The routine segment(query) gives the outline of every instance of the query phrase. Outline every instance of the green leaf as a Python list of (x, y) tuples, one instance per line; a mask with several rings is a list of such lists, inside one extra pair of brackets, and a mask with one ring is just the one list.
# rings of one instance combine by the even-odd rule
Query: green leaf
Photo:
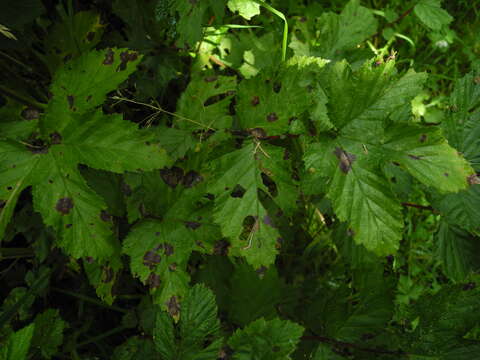
[(61, 318), (58, 310), (53, 309), (49, 309), (44, 312), (36, 316), (34, 323), (35, 325), (35, 329), (32, 340), (32, 348), (39, 349), (43, 357), (49, 359), (53, 357), (57, 352), (59, 347), (63, 342), (63, 332), (66, 326), (66, 324)]
[(157, 353), (154, 345), (152, 340), (148, 339), (141, 338), (137, 336), (132, 336), (126, 340), (123, 344), (115, 348), (112, 357), (113, 359), (122, 360), (137, 360), (152, 359), (156, 357)]
[(142, 58), (138, 53), (123, 49), (109, 49), (89, 52), (75, 59), (68, 62), (56, 72), (50, 90), (53, 96), (40, 126), (45, 136), (55, 132), (61, 133), (71, 120), (72, 114), (83, 114), (102, 104), (107, 94), (128, 78), (128, 76), (136, 70), (136, 66)]
[(440, 222), (438, 233), (436, 234), (437, 246), (436, 256), (441, 260), (446, 275), (451, 279), (458, 282), (463, 280), (473, 271), (477, 270), (480, 266), (480, 250), (479, 239), (458, 226), (452, 225), (444, 220)]
[(260, 5), (253, 0), (229, 0), (227, 4), (230, 11), (234, 13), (238, 11), (239, 13), (244, 19), (249, 20), (254, 16), (260, 14)]
[(229, 293), (230, 300), (229, 307), (229, 318), (236, 323), (243, 326), (261, 317), (268, 319), (273, 318), (277, 313), (276, 306), (282, 301), (282, 288), (284, 285), (279, 277), (275, 268), (271, 267), (260, 274), (247, 264), (243, 264), (236, 267), (230, 281), (231, 285), (231, 289)]
[(375, 33), (377, 28), (377, 22), (371, 10), (361, 6), (359, 0), (350, 0), (339, 15), (331, 13), (327, 13), (321, 16), (319, 20), (320, 26), (320, 36), (321, 42), (319, 54), (322, 57), (330, 58), (339, 56), (337, 54), (353, 48)]
[(220, 225), (223, 235), (232, 239), (232, 250), (234, 254), (246, 257), (247, 261), (256, 268), (273, 264), (277, 251), (275, 245), (279, 235), (274, 223), (274, 218), (267, 210), (261, 199), (261, 192), (265, 195), (269, 193), (269, 189), (264, 183), (264, 177), (267, 176), (275, 182), (280, 190), (278, 196), (285, 191), (293, 191), (293, 184), (288, 174), (288, 168), (283, 161), (283, 152), (281, 148), (259, 143), (250, 142), (240, 149), (226, 154), (214, 160), (211, 165), (212, 172), (217, 175), (209, 191), (215, 195), (215, 204), (214, 221)]
[(433, 30), (440, 30), (444, 26), (448, 25), (453, 19), (448, 12), (441, 8), (441, 0), (421, 0), (414, 6), (414, 12), (419, 19), (428, 27)]
[(331, 181), (327, 195), (332, 202), (335, 212), (340, 219), (349, 223), (356, 242), (363, 245), (369, 250), (374, 252), (378, 255), (386, 255), (395, 253), (398, 248), (401, 239), (403, 223), (400, 205), (391, 191), (386, 180), (376, 174), (380, 172), (369, 165), (365, 157), (354, 160), (350, 169), (345, 174), (345, 166), (341, 164), (352, 163), (353, 156), (338, 146), (335, 151), (340, 158), (340, 164), (337, 168)]
[(144, 220), (135, 226), (124, 240), (122, 252), (130, 257), (130, 267), (132, 274), (140, 279), (143, 283), (148, 284), (154, 297), (154, 301), (172, 313), (179, 312), (172, 308), (187, 291), (190, 278), (186, 270), (188, 261), (195, 244), (195, 238), (193, 234), (193, 230), (189, 230), (184, 224), (176, 222), (162, 222), (151, 220)]
[(327, 62), (305, 57), (294, 57), (276, 76), (260, 75), (252, 79), (242, 81), (239, 86), (237, 112), (241, 127), (248, 129), (262, 129), (267, 136), (283, 134), (288, 132), (290, 122), (294, 119), (301, 116), (304, 112), (320, 103), (326, 103), (325, 97), (315, 83), (315, 75)]
[(238, 360), (284, 360), (291, 359), (290, 355), (295, 349), (295, 347), (303, 333), (304, 328), (298, 324), (285, 320), (275, 319), (268, 321), (262, 318), (235, 332), (228, 341), (228, 345), (234, 350), (233, 359)]
[(180, 129), (197, 130), (220, 129), (230, 128), (232, 124), (232, 118), (229, 114), (229, 105), (234, 93), (236, 89), (236, 77), (226, 76), (207, 76), (203, 75), (194, 77), (190, 82), (187, 88), (182, 94), (177, 105), (177, 114), (180, 116), (175, 119)]
[[(220, 336), (220, 323), (217, 317), (217, 307), (215, 303), (215, 298), (212, 292), (203, 285), (198, 284), (189, 290), (182, 302), (179, 325), (174, 327), (172, 319), (163, 312), (157, 313), (156, 324), (154, 331), (154, 340), (157, 350), (164, 360), (207, 360), (216, 358), (222, 343)], [(207, 338), (211, 344), (204, 345)]]
[(341, 360), (345, 359), (344, 357), (336, 354), (328, 345), (324, 344), (320, 344), (314, 354), (312, 359), (315, 360)]
[(449, 146), (447, 142), (443, 137), (438, 129), (431, 127), (431, 128), (407, 126), (404, 125), (390, 128), (387, 132), (384, 148), (389, 152), (391, 160), (397, 162), (421, 182), (428, 186), (435, 187), (441, 191), (446, 192), (454, 192), (465, 189), (468, 185), (468, 177), (474, 173), (467, 161), (458, 154), (456, 150)]
[(35, 329), (35, 325), (33, 323), (10, 335), (6, 343), (0, 351), (0, 360), (23, 360), (27, 359), (31, 341)]

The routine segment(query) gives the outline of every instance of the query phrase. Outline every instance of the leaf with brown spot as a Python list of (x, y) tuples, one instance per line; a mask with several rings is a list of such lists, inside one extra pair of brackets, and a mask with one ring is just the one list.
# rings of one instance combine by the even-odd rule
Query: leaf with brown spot
[(75, 99), (73, 95), (67, 95), (67, 100), (69, 107), (70, 110), (73, 110), (74, 106), (74, 101)]
[(178, 301), (177, 296), (172, 296), (168, 301), (166, 305), (167, 305), (168, 313), (173, 317), (177, 317), (180, 313), (180, 305)]
[(114, 61), (114, 53), (112, 49), (110, 48), (108, 49), (107, 49), (103, 63), (103, 65), (112, 65)]
[(66, 197), (58, 200), (56, 204), (55, 209), (63, 215), (66, 215), (70, 213), (71, 209), (73, 209), (74, 206), (72, 198)]
[(335, 156), (338, 158), (339, 162), (339, 167), (343, 173), (347, 174), (351, 169), (353, 163), (356, 159), (356, 156), (345, 151), (339, 147), (336, 147), (334, 151)]
[(266, 120), (269, 122), (274, 122), (278, 120), (278, 117), (276, 113), (275, 112), (271, 112), (273, 113), (269, 113), (266, 117)]

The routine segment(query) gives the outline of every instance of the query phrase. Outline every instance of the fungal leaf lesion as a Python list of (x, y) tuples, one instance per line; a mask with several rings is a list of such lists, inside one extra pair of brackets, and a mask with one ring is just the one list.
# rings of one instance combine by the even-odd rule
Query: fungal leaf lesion
[(336, 147), (334, 151), (333, 150), (334, 155), (338, 158), (339, 162), (339, 167), (342, 172), (346, 174), (351, 170), (353, 162), (356, 160), (356, 156), (353, 154), (346, 151), (339, 147)]

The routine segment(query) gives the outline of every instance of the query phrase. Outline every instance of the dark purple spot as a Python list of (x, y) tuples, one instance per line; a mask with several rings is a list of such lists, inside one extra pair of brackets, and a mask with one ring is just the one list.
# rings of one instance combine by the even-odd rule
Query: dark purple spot
[(94, 261), (93, 257), (87, 256), (85, 259), (86, 262), (90, 264), (94, 263)]
[(28, 107), (21, 112), (21, 116), (25, 119), (27, 120), (31, 120), (38, 119), (40, 115), (40, 113), (37, 109)]
[(275, 227), (275, 226), (272, 221), (269, 215), (265, 215), (263, 219), (264, 224), (269, 225), (267, 226)]
[(420, 157), (415, 155), (408, 154), (408, 158), (409, 157), (412, 159), (416, 160), (420, 160)]
[(112, 65), (114, 61), (114, 53), (112, 49), (107, 49), (103, 63), (105, 65)]
[(351, 170), (353, 162), (356, 160), (356, 156), (347, 152), (339, 147), (337, 147), (333, 152), (335, 156), (339, 159), (339, 166), (340, 170), (346, 174)]
[(177, 264), (175, 263), (171, 263), (168, 268), (169, 268), (169, 271), (172, 272), (176, 271), (177, 267)]
[(468, 283), (463, 286), (463, 290), (466, 291), (472, 290), (475, 289), (476, 285), (477, 284), (473, 282), (469, 282), (471, 283)]
[(208, 83), (209, 82), (213, 82), (217, 80), (218, 79), (217, 76), (207, 76), (209, 77), (205, 77), (204, 80), (204, 81)]
[(75, 99), (73, 95), (67, 95), (67, 99), (69, 106), (70, 110), (72, 110), (74, 106), (74, 101)]
[(160, 277), (156, 274), (151, 272), (147, 280), (147, 284), (149, 285), (150, 289), (154, 289), (159, 287), (160, 285)]
[(272, 112), (273, 113), (269, 113), (266, 118), (268, 122), (274, 122), (278, 120), (278, 117), (276, 113)]
[(307, 20), (307, 18), (303, 16), (298, 20), (301, 22), (306, 22)]
[(175, 317), (179, 315), (180, 309), (180, 305), (178, 301), (176, 296), (172, 296), (166, 303), (169, 314), (173, 317)]
[(167, 168), (160, 170), (160, 175), (164, 182), (169, 186), (173, 188), (175, 188), (183, 179), (183, 169), (175, 166), (169, 169)]
[(163, 245), (164, 249), (164, 253), (166, 256), (170, 256), (173, 255), (174, 251), (174, 247), (170, 244), (168, 243), (166, 243)]
[(203, 181), (203, 177), (197, 172), (193, 170), (189, 170), (182, 179), (182, 185), (187, 188), (190, 188), (194, 186)]
[(186, 221), (185, 224), (186, 227), (190, 229), (195, 230), (201, 226), (201, 223), (200, 223), (193, 221)]
[(51, 179), (50, 179), (47, 181), (51, 184), (52, 184), (55, 182)]
[(161, 260), (161, 256), (154, 251), (148, 251), (144, 254), (143, 261), (143, 265), (147, 266), (151, 269), (153, 269)]
[(103, 210), (102, 210), (100, 214), (100, 219), (105, 222), (107, 222), (111, 221), (111, 216), (107, 211)]
[(445, 172), (443, 175), (446, 177), (449, 177), (449, 173)]
[(234, 198), (242, 198), (244, 195), (246, 191), (241, 185), (237, 184), (231, 193), (230, 196)]
[(385, 257), (387, 258), (386, 259), (387, 261), (390, 265), (393, 264), (394, 258), (394, 256), (393, 255), (389, 255)]
[(72, 226), (72, 224), (70, 223), (68, 224), (67, 225), (66, 223), (65, 228), (71, 228)]
[(423, 143), (427, 140), (427, 136), (426, 134), (422, 134), (419, 139), (420, 142)]
[(10, 191), (14, 188), (11, 186), (7, 186), (7, 190)]
[(213, 252), (215, 255), (219, 255), (224, 256), (228, 255), (228, 249), (230, 245), (231, 244), (227, 241), (222, 239), (223, 240), (220, 240), (216, 241), (214, 247)]
[(251, 101), (251, 105), (254, 106), (255, 106), (259, 105), (260, 101), (259, 96), (253, 96)]
[(58, 200), (55, 207), (57, 211), (61, 213), (63, 215), (67, 215), (73, 207), (73, 200), (70, 198), (66, 197)]
[(51, 144), (61, 144), (62, 140), (62, 137), (58, 132), (54, 132), (49, 135)]
[(102, 282), (105, 283), (107, 283), (113, 280), (114, 274), (113, 270), (109, 267), (104, 267), (103, 272), (103, 278)]
[(155, 236), (159, 236), (160, 234), (160, 232), (155, 232)]

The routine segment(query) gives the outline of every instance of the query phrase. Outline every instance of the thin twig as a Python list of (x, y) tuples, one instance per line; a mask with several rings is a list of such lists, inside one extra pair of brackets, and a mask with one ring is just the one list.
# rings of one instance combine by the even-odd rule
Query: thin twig
[(391, 22), (386, 24), (381, 31), (379, 31), (372, 36), (372, 37), (376, 37), (380, 35), (386, 27), (387, 28), (391, 27), (393, 26), (399, 22), (413, 11), (414, 7), (411, 7), (401, 14), (398, 18)]

